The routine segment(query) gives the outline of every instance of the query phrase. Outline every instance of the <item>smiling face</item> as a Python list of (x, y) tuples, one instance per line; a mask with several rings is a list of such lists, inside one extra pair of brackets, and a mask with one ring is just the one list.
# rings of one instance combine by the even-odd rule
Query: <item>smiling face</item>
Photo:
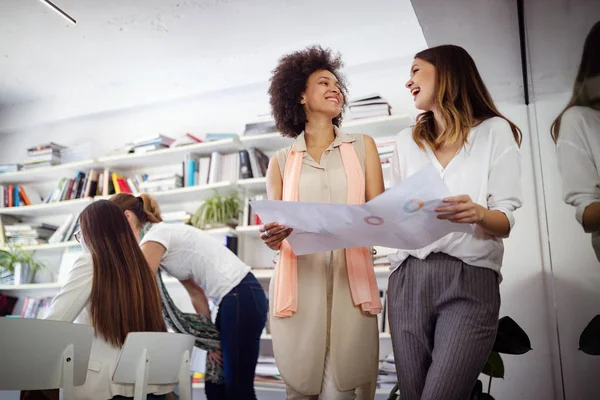
[(436, 69), (433, 64), (419, 58), (415, 58), (411, 67), (410, 78), (405, 86), (409, 89), (414, 99), (416, 108), (425, 111), (432, 111), (435, 106), (435, 96), (434, 98), (436, 83)]
[(307, 81), (306, 89), (302, 95), (301, 102), (304, 108), (307, 118), (310, 114), (319, 113), (324, 114), (332, 119), (338, 116), (341, 112), (344, 99), (337, 79), (334, 74), (326, 70), (320, 70), (312, 73)]

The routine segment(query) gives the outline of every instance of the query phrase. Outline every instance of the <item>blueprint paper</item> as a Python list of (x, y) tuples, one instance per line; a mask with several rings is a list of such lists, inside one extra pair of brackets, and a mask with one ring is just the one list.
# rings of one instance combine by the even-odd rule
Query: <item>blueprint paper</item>
[(361, 246), (380, 246), (401, 249), (415, 249), (424, 247), (453, 232), (472, 233), (472, 227), (468, 224), (459, 224), (437, 219), (435, 208), (442, 204), (442, 199), (452, 195), (434, 167), (430, 165), (392, 188), (366, 203), (359, 205), (261, 200), (252, 201), (251, 205), (263, 223), (276, 222), (294, 230), (287, 239), (296, 255), (301, 255), (331, 250)]

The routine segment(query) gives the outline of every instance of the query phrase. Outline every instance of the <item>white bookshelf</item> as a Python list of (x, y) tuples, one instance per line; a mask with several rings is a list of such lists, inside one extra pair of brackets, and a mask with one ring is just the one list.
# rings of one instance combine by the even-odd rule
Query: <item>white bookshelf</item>
[(106, 168), (120, 169), (124, 170), (139, 169), (168, 165), (174, 165), (183, 162), (185, 155), (189, 153), (208, 156), (213, 152), (230, 153), (238, 151), (242, 148), (241, 142), (237, 139), (223, 139), (214, 141), (207, 142), (141, 153), (132, 153), (103, 157), (98, 158), (98, 164)]
[(0, 208), (0, 215), (14, 215), (32, 217), (37, 217), (47, 215), (53, 215), (70, 214), (80, 212), (93, 201), (93, 198), (83, 198), (79, 199), (69, 200), (45, 204), (45, 203), (27, 206), (13, 207), (8, 207)]
[[(0, 184), (22, 184), (58, 182), (62, 177), (75, 176), (78, 171), (109, 168), (123, 174), (157, 167), (181, 164), (188, 153), (209, 156), (212, 152), (229, 153), (236, 152), (244, 148), (256, 147), (264, 152), (271, 152), (290, 145), (294, 140), (282, 137), (278, 132), (253, 136), (243, 136), (238, 139), (226, 139), (143, 153), (112, 155), (94, 159), (11, 173), (0, 174)], [(226, 195), (238, 192), (245, 193), (257, 192), (266, 190), (266, 178), (241, 179), (236, 182), (223, 182), (207, 185), (180, 188), (151, 194), (162, 207), (174, 207), (186, 203), (198, 205), (215, 192)], [(348, 133), (364, 133), (376, 137), (392, 136), (412, 124), (412, 118), (402, 115), (345, 121), (341, 130)], [(15, 215), (27, 217), (55, 216), (78, 213), (95, 200), (106, 199), (111, 196), (98, 196), (93, 199), (89, 198), (70, 200), (61, 202), (9, 208), (0, 208), (0, 215)], [(272, 252), (259, 239), (259, 226), (240, 226), (234, 229), (227, 227), (205, 231), (216, 236), (237, 235), (239, 240), (240, 257), (250, 265), (262, 265), (249, 262), (248, 247), (252, 253), (266, 254)], [(22, 285), (0, 285), (0, 293), (6, 293), (20, 297), (24, 296), (39, 297), (55, 295), (61, 287), (59, 283), (35, 283)], [(24, 250), (48, 253), (79, 245), (76, 241), (65, 242), (24, 247)], [(252, 270), (256, 277), (266, 286), (273, 275), (273, 268), (256, 268)], [(389, 274), (389, 266), (375, 266), (375, 274), (379, 284), (385, 283)], [(181, 284), (174, 278), (166, 278), (164, 282), (171, 288)], [(389, 175), (391, 168), (390, 163), (382, 166), (385, 175)], [(389, 334), (381, 333), (382, 340), (389, 339)], [(270, 336), (266, 335), (260, 338), (264, 341), (270, 341)]]
[[(76, 241), (68, 241), (66, 242), (51, 243), (36, 245), (24, 246), (20, 246), (20, 249), (26, 251), (32, 251), (36, 252), (40, 251), (44, 251), (63, 250), (69, 247), (77, 247), (81, 245)], [(3, 250), (9, 250), (8, 246), (0, 249)]]
[[(380, 137), (397, 135), (403, 129), (409, 127), (413, 124), (412, 118), (406, 115), (393, 115), (390, 116), (344, 121), (342, 125), (341, 130), (346, 133), (360, 133), (367, 134), (375, 138)], [(255, 147), (265, 151), (273, 151), (291, 145), (294, 139), (282, 137), (278, 132), (264, 134), (259, 135), (241, 136), (241, 142), (246, 147)]]
[(63, 177), (68, 176), (75, 176), (77, 172), (83, 169), (91, 169), (98, 166), (97, 162), (94, 160), (85, 160), (74, 162), (47, 167), (43, 167), (7, 173), (0, 173), (0, 184), (7, 184), (11, 183), (18, 184), (25, 184), (43, 181), (57, 181)]
[(261, 177), (263, 178), (256, 178), (246, 179), (238, 181), (238, 184), (241, 189), (244, 189), (248, 191), (262, 191), (266, 190), (266, 181), (267, 183), (266, 177)]

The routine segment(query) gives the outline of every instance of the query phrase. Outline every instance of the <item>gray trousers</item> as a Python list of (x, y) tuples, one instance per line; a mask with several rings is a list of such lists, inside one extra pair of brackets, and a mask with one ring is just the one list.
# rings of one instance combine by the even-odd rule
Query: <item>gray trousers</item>
[(470, 266), (455, 258), (442, 253), (435, 253), (423, 260), (410, 257), (390, 275), (388, 288), (389, 320), (401, 400), (467, 400), (493, 346), (497, 329), (500, 300), (498, 278), (496, 272), (490, 269)]

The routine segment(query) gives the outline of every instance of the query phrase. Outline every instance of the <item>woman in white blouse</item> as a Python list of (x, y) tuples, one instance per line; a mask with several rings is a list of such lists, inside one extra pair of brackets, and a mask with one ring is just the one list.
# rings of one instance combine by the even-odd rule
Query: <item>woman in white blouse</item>
[[(75, 235), (84, 248), (84, 254), (78, 258), (59, 294), (55, 297), (46, 319), (88, 324), (94, 327), (96, 336), (93, 341), (85, 385), (74, 388), (74, 397), (79, 400), (104, 400), (116, 398), (134, 398), (134, 384), (116, 384), (112, 379), (126, 335), (130, 332), (155, 331), (167, 331), (163, 320), (159, 293), (153, 276), (126, 219), (118, 206), (106, 200), (91, 203), (80, 215), (81, 231)], [(149, 399), (164, 399), (166, 394), (172, 391), (173, 386), (149, 386)]]
[(521, 165), (519, 150), (521, 131), (497, 110), (469, 54), (461, 46), (446, 45), (425, 49), (415, 56), (406, 86), (414, 97), (416, 108), (423, 110), (414, 126), (399, 132), (393, 161), (393, 179), (400, 182), (425, 167), (434, 166), (454, 196), (446, 199), (436, 210), (440, 219), (473, 226), (473, 233), (456, 233), (450, 234), (424, 248), (411, 250), (401, 249), (391, 257), (393, 271), (389, 280), (389, 318), (401, 398), (405, 400), (463, 400), (468, 398), (493, 346), (497, 329), (500, 303), (499, 287), (503, 250), (502, 238), (507, 238), (514, 224), (513, 211), (522, 205), (520, 185)]
[(197, 312), (210, 318), (208, 299), (212, 300), (219, 307), (215, 323), (221, 334), (221, 356), (209, 352), (209, 357), (215, 357), (223, 364), (225, 382), (222, 386), (208, 382), (204, 385), (208, 400), (255, 400), (254, 379), (259, 352), (260, 337), (266, 323), (268, 304), (265, 292), (247, 265), (217, 239), (205, 232), (188, 225), (163, 223), (157, 203), (149, 194), (143, 194), (137, 197), (130, 194), (121, 193), (110, 199), (119, 206), (124, 213), (138, 241), (152, 271), (155, 275), (160, 267), (180, 281), (189, 293), (194, 307)]
[(597, 257), (600, 261), (600, 21), (593, 26), (586, 39), (579, 69), (574, 86), (572, 96), (567, 106), (556, 119), (551, 126), (552, 139), (557, 143), (557, 157), (562, 178), (563, 196), (564, 201), (574, 207), (576, 211), (576, 218), (586, 232), (591, 233), (593, 247)]

